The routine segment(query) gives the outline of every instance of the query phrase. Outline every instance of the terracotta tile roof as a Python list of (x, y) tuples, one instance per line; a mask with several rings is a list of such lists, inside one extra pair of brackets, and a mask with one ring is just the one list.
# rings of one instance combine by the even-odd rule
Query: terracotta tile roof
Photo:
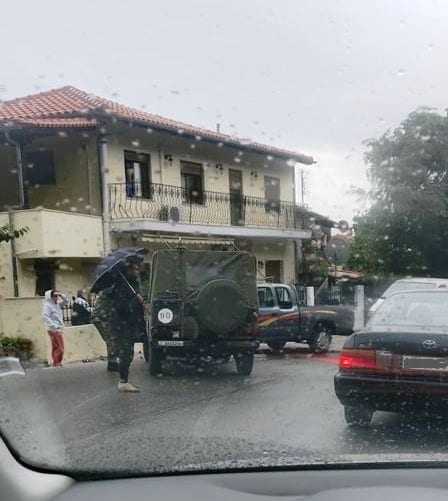
[(0, 127), (77, 128), (88, 128), (97, 127), (99, 116), (110, 116), (157, 129), (169, 131), (219, 143), (270, 155), (309, 164), (313, 163), (313, 158), (300, 153), (263, 144), (240, 139), (233, 136), (194, 126), (129, 107), (85, 92), (71, 86), (64, 87), (0, 103)]

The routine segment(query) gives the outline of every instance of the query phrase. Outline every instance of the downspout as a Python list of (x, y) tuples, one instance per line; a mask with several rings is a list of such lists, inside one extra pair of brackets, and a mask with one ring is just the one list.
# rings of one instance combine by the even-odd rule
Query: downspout
[[(21, 143), (12, 139), (8, 131), (3, 131), (7, 142), (15, 147), (18, 188), (19, 209), (25, 209), (27, 206), (27, 197), (25, 196), (25, 192), (23, 172), (23, 160), (22, 147)], [(14, 297), (19, 297), (18, 266), (16, 253), (16, 249), (14, 233), (15, 229), (14, 222), (14, 213), (12, 208), (8, 208), (8, 218), (9, 230), (11, 234), (10, 246), (11, 252), (11, 261), (13, 280), (13, 289)]]
[(18, 183), (19, 197), (19, 208), (23, 209), (27, 208), (27, 202), (25, 194), (24, 180), (23, 173), (23, 160), (22, 147), (21, 143), (16, 141), (11, 138), (9, 132), (5, 130), (4, 134), (7, 141), (9, 143), (15, 147), (16, 157), (16, 163)]
[(89, 156), (89, 146), (87, 143), (82, 145), (83, 150), (84, 149), (86, 164), (86, 168), (87, 184), (88, 190), (87, 195), (88, 199), (87, 200), (89, 208), (89, 213), (91, 214), (93, 213), (92, 200), (93, 199), (92, 192), (92, 171), (91, 164)]
[(12, 272), (13, 278), (13, 285), (14, 297), (19, 297), (18, 271), (17, 259), (16, 254), (16, 249), (14, 233), (15, 229), (14, 224), (14, 213), (12, 209), (8, 207), (8, 213), (9, 231), (11, 235), (10, 245), (11, 249)]
[(105, 135), (100, 135), (98, 139), (98, 160), (100, 177), (102, 198), (102, 208), (103, 230), (103, 235), (104, 255), (110, 254), (111, 249), (110, 222), (110, 196), (108, 182), (108, 171), (107, 167), (108, 161), (107, 154), (108, 156), (108, 140)]

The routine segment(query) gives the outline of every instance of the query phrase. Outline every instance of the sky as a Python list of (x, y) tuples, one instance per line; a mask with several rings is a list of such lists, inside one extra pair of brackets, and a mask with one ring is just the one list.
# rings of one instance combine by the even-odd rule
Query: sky
[(366, 139), (377, 137), (403, 120), (408, 113), (421, 106), (429, 106), (443, 112), (448, 105), (448, 29), (448, 2), (444, 0), (223, 0), (85, 0), (67, 1), (40, 0), (36, 2), (16, 0), (3, 4), (0, 20), (0, 99), (4, 100), (65, 85), (73, 85), (89, 92), (175, 119), (214, 129), (219, 122), (222, 131), (312, 155), (318, 163), (304, 168), (305, 190), (304, 202), (312, 209), (335, 219), (351, 219), (366, 208), (367, 198), (361, 195), (369, 187), (363, 156)]

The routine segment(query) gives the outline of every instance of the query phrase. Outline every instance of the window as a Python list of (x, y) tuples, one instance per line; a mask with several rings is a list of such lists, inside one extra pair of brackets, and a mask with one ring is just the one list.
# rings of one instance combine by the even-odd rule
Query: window
[(34, 269), (36, 277), (36, 283), (35, 294), (38, 296), (44, 296), (46, 291), (55, 288), (55, 265), (53, 261), (45, 260), (36, 260), (34, 263)]
[(262, 308), (270, 308), (275, 306), (274, 297), (271, 289), (267, 287), (259, 287), (258, 290), (258, 294), (259, 306)]
[(203, 172), (202, 165), (200, 164), (188, 162), (181, 162), (181, 174), (183, 194), (184, 200), (191, 203), (202, 204), (204, 203), (203, 178)]
[(283, 282), (282, 278), (283, 274), (283, 262), (280, 260), (267, 260), (265, 263), (265, 274), (266, 280), (276, 283), (281, 283)]
[(269, 176), (264, 176), (265, 197), (266, 201), (265, 208), (267, 212), (280, 210), (280, 179), (275, 177)]
[(275, 289), (278, 302), (280, 308), (288, 309), (293, 307), (293, 304), (290, 292), (289, 291), (286, 287), (276, 287)]
[(152, 198), (150, 165), (150, 155), (131, 151), (125, 151), (125, 167), (126, 193), (127, 197), (132, 198)]
[(39, 151), (28, 152), (25, 156), (25, 177), (27, 182), (30, 186), (41, 185), (55, 185), (56, 183), (55, 170), (53, 152), (47, 150)]

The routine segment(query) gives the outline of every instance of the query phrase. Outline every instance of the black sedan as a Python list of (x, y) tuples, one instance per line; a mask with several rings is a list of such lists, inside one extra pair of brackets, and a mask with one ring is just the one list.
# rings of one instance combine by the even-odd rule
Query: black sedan
[(339, 363), (339, 371), (335, 377), (335, 391), (345, 410), (345, 417), (348, 424), (354, 426), (369, 426), (375, 410), (405, 413), (409, 412), (448, 414), (448, 290), (416, 290), (396, 293), (387, 298), (369, 321), (364, 330), (351, 335), (344, 344)]

